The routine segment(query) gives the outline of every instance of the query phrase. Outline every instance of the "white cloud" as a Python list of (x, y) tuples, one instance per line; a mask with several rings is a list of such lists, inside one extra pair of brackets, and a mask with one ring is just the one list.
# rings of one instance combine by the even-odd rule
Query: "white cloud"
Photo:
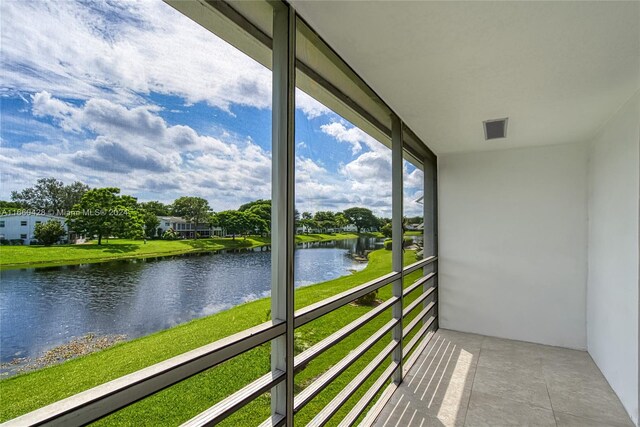
[[(313, 211), (330, 209), (341, 210), (355, 206), (365, 206), (371, 209), (378, 215), (391, 217), (392, 190), (391, 185), (391, 151), (386, 147), (359, 129), (340, 122), (332, 122), (321, 126), (322, 131), (339, 141), (350, 143), (355, 157), (351, 161), (338, 166), (337, 173), (330, 173), (326, 168), (311, 160), (299, 157), (296, 162), (296, 207), (302, 211)], [(411, 216), (422, 214), (422, 206), (414, 201), (422, 194), (423, 182), (422, 171), (414, 168), (405, 162), (403, 182), (404, 188), (404, 214)]]
[[(123, 2), (95, 1), (84, 3), (36, 0), (27, 1), (9, 0), (0, 3), (0, 16), (2, 53), (0, 90), (6, 95), (20, 97), (30, 106), (33, 116), (44, 120), (31, 120), (21, 126), (33, 131), (32, 139), (17, 149), (3, 143), (0, 147), (0, 160), (3, 164), (2, 179), (4, 193), (33, 185), (37, 178), (53, 174), (64, 181), (81, 180), (92, 186), (119, 185), (126, 194), (144, 194), (143, 198), (168, 201), (185, 194), (207, 197), (215, 210), (234, 208), (251, 199), (270, 197), (271, 155), (245, 136), (216, 129), (215, 137), (200, 133), (186, 125), (170, 125), (160, 115), (161, 107), (150, 102), (148, 95), (152, 92), (180, 97), (186, 105), (201, 102), (232, 112), (235, 105), (269, 109), (271, 101), (271, 72), (160, 1)], [(391, 215), (390, 150), (359, 129), (351, 126), (317, 101), (298, 89), (296, 94), (297, 106), (309, 119), (326, 118), (333, 121), (321, 126), (320, 130), (340, 142), (350, 144), (354, 158), (332, 172), (318, 161), (300, 156), (296, 159), (297, 201), (301, 210), (341, 209), (365, 204), (381, 215)], [(411, 173), (408, 180), (417, 182), (419, 177)], [(304, 141), (299, 147), (312, 145), (314, 141)], [(20, 132), (19, 126), (9, 132)]]
[(124, 2), (93, 1), (85, 3), (66, 1), (52, 2), (34, 0), (30, 1), (3, 1), (1, 13), (3, 57), (2, 74), (5, 88), (31, 92), (46, 90), (58, 97), (84, 99), (99, 96), (131, 104), (140, 101), (139, 95), (155, 92), (183, 97), (187, 103), (203, 102), (227, 110), (234, 104), (266, 108), (270, 106), (271, 88), (271, 74), (268, 70), (214, 35), (160, 1)]
[(186, 193), (208, 198), (217, 209), (237, 208), (240, 203), (255, 198), (270, 198), (271, 155), (250, 140), (240, 140), (226, 132), (224, 140), (201, 134), (186, 125), (170, 125), (159, 115), (160, 107), (149, 105), (128, 108), (100, 98), (92, 98), (79, 105), (72, 105), (43, 92), (33, 95), (33, 116), (53, 120), (72, 140), (62, 143), (52, 140), (23, 144), (20, 149), (7, 147), (4, 143), (0, 149), (0, 159), (3, 163), (3, 189), (6, 193), (32, 185), (36, 179), (55, 173), (56, 177), (70, 181), (80, 180), (92, 186), (116, 185), (129, 194), (144, 194), (143, 198), (158, 198), (167, 202)]
[(391, 155), (390, 151), (386, 152), (369, 151), (361, 155), (351, 162), (341, 167), (341, 172), (350, 179), (357, 181), (370, 180), (376, 180), (380, 182), (391, 182)]
[(424, 185), (424, 176), (423, 171), (412, 166), (411, 169), (414, 169), (409, 173), (409, 168), (406, 162), (404, 162), (404, 185), (410, 188), (418, 188), (422, 189)]
[[(182, 97), (187, 105), (201, 101), (229, 112), (233, 104), (268, 109), (271, 105), (271, 72), (247, 56), (161, 1), (156, 0), (111, 2), (107, 0), (86, 2), (32, 0), (28, 1), (8, 0), (0, 3), (1, 42), (3, 59), (0, 67), (3, 77), (2, 87), (5, 92), (47, 92), (57, 97), (84, 100), (97, 97), (128, 105), (145, 102), (140, 96), (154, 92)], [(296, 100), (299, 108), (311, 119), (330, 113), (330, 110), (298, 89)]]
[(326, 134), (331, 136), (340, 142), (345, 142), (350, 144), (352, 148), (352, 154), (356, 154), (362, 151), (364, 147), (377, 152), (384, 152), (388, 151), (388, 148), (363, 131), (356, 127), (347, 127), (344, 123), (334, 121), (334, 122), (322, 125), (320, 128)]
[(90, 150), (77, 152), (72, 155), (71, 159), (74, 164), (95, 170), (112, 172), (126, 174), (133, 170), (144, 170), (156, 173), (176, 171), (182, 162), (181, 157), (176, 153), (163, 153), (150, 147), (142, 145), (134, 146), (111, 140), (104, 136), (100, 136), (90, 143)]
[(313, 119), (325, 115), (336, 115), (331, 110), (312, 97), (307, 94), (299, 89), (296, 89), (296, 96), (295, 100), (296, 104), (296, 108), (301, 109), (309, 119)]
[(340, 210), (355, 206), (365, 206), (371, 209), (378, 215), (390, 216), (391, 202), (391, 187), (390, 160), (387, 154), (367, 151), (345, 165), (339, 166), (337, 172), (333, 173), (321, 165), (311, 159), (298, 156), (296, 160), (296, 208), (301, 211)]
[(97, 142), (104, 144), (105, 140), (116, 141), (127, 141), (127, 144), (135, 144), (139, 150), (144, 146), (152, 148), (161, 145), (166, 147), (179, 148), (182, 153), (205, 150), (215, 150), (219, 153), (226, 155), (234, 155), (233, 148), (218, 139), (208, 136), (199, 135), (191, 127), (182, 125), (170, 125), (161, 117), (157, 113), (162, 109), (155, 105), (146, 105), (129, 108), (116, 104), (106, 99), (92, 98), (78, 106), (74, 106), (51, 96), (48, 92), (44, 91), (33, 95), (33, 115), (37, 117), (52, 118), (64, 131), (77, 133), (88, 131), (103, 136), (102, 140)]

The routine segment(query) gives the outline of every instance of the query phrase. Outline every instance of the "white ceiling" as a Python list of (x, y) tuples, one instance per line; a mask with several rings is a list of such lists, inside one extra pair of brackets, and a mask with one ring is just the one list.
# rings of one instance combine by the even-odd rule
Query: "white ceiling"
[[(310, 1), (292, 0), (296, 10), (360, 75), (436, 153), (483, 150), (587, 141), (640, 87), (640, 2), (526, 2)], [(509, 117), (507, 139), (484, 141), (482, 120)]]

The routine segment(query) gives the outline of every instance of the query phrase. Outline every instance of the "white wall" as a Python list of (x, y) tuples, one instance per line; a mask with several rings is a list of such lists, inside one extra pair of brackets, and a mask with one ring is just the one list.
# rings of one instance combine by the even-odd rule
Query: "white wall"
[(488, 152), (452, 154), (439, 156), (439, 304), (440, 325), (445, 328), (579, 349), (586, 349), (587, 197), (587, 144), (571, 144)]
[(587, 296), (587, 317), (588, 351), (615, 391), (637, 425), (638, 421), (638, 310), (639, 306), (638, 247), (638, 234), (640, 179), (639, 169), (640, 157), (640, 95), (636, 95), (613, 117), (593, 142), (589, 155), (589, 229), (588, 233), (589, 257)]
[[(23, 240), (23, 244), (28, 245), (33, 241), (36, 241), (34, 234), (36, 224), (41, 223), (45, 223), (50, 220), (55, 220), (61, 223), (66, 232), (68, 229), (64, 217), (48, 215), (39, 215), (34, 213), (21, 215), (15, 214), (9, 214), (0, 216), (0, 239), (10, 240), (19, 239)], [(67, 237), (63, 237), (63, 241), (67, 239)], [(25, 225), (21, 225), (24, 221)]]

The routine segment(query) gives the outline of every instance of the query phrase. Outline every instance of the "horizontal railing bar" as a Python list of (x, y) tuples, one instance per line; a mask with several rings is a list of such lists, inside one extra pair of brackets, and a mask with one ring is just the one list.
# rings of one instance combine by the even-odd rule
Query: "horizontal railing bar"
[(386, 382), (387, 382), (399, 365), (397, 362), (392, 362), (390, 366), (387, 368), (367, 391), (358, 402), (351, 410), (343, 420), (339, 423), (339, 427), (349, 427), (356, 423), (358, 418), (374, 398), (377, 393), (384, 387)]
[(44, 425), (79, 426), (87, 424), (188, 378), (269, 341), (285, 333), (286, 327), (285, 322), (274, 322), (270, 321), (166, 360), (59, 401), (9, 421), (4, 426), (35, 426)]
[(430, 273), (422, 277), (417, 280), (403, 291), (403, 296), (405, 297), (409, 295), (411, 293), (429, 280), (435, 277), (437, 273), (433, 272)]
[(364, 325), (382, 313), (389, 308), (400, 299), (396, 297), (391, 297), (375, 308), (371, 310), (342, 328), (296, 356), (294, 360), (295, 371), (296, 373), (304, 369), (309, 362), (344, 339)]
[(333, 398), (331, 402), (322, 409), (310, 422), (307, 426), (319, 427), (325, 425), (356, 391), (391, 354), (400, 343), (394, 340), (387, 345), (376, 357)]
[(276, 414), (268, 418), (259, 425), (259, 427), (277, 427), (284, 426), (286, 421), (286, 417), (284, 415), (280, 414)]
[(392, 319), (352, 351), (345, 357), (321, 375), (316, 380), (294, 397), (294, 412), (297, 412), (309, 402), (323, 390), (336, 378), (362, 356), (366, 352), (370, 349), (392, 329), (397, 325), (400, 319)]
[(393, 272), (351, 289), (308, 306), (296, 311), (295, 316), (295, 329), (322, 316), (343, 306), (388, 284), (400, 278), (402, 273), (397, 272)]
[(375, 421), (384, 408), (387, 403), (398, 388), (398, 385), (392, 382), (387, 387), (380, 397), (373, 406), (368, 412), (360, 424), (362, 426), (371, 426)]
[(408, 314), (418, 306), (435, 291), (436, 287), (432, 285), (432, 287), (428, 289), (414, 300), (411, 304), (407, 305), (403, 311), (403, 318), (408, 316)]
[(431, 316), (427, 322), (423, 326), (403, 349), (403, 358), (407, 356), (411, 352), (412, 348), (416, 345), (425, 334), (431, 325), (432, 325), (436, 318), (436, 316)]
[(285, 379), (285, 372), (280, 370), (276, 370), (266, 374), (234, 393), (224, 399), (210, 408), (202, 412), (188, 421), (182, 424), (182, 427), (202, 427), (215, 425), (229, 416), (241, 408)]
[(403, 328), (403, 338), (406, 338), (411, 332), (430, 311), (436, 306), (436, 302), (432, 301), (426, 306), (420, 312), (407, 326)]
[(431, 264), (437, 260), (437, 256), (431, 256), (419, 261), (418, 261), (403, 268), (403, 272), (405, 275), (424, 267)]
[(416, 348), (409, 358), (403, 364), (403, 375), (404, 377), (418, 359), (432, 339), (435, 334), (436, 330), (430, 330), (425, 336), (424, 338)]

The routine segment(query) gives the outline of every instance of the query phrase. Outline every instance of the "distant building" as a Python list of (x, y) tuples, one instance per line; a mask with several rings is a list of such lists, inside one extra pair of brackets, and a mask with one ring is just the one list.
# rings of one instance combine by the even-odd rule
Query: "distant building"
[(206, 238), (214, 236), (223, 236), (223, 229), (219, 227), (212, 227), (207, 223), (198, 224), (197, 230), (195, 229), (194, 224), (181, 217), (169, 216), (158, 216), (159, 224), (155, 233), (160, 237), (168, 230), (171, 229), (177, 233), (182, 238), (188, 238), (190, 239), (195, 238), (196, 231), (199, 235), (199, 237)]
[(349, 224), (344, 227), (342, 227), (342, 231), (344, 232), (348, 232), (353, 233), (357, 232), (358, 230), (357, 226), (353, 224)]
[(301, 226), (296, 227), (296, 234), (307, 234), (311, 232), (311, 229), (308, 227), (303, 225)]
[(49, 215), (27, 214), (9, 214), (5, 215), (0, 215), (0, 240), (22, 240), (22, 243), (27, 245), (38, 242), (34, 235), (36, 224), (45, 223), (51, 220), (57, 221), (61, 223), (68, 234), (61, 239), (61, 243), (68, 243), (69, 239), (68, 228), (65, 223), (65, 217)]
[(329, 233), (350, 232), (354, 233), (357, 232), (357, 228), (354, 224), (350, 224), (346, 226), (341, 228), (340, 227), (328, 228), (318, 228), (308, 227), (303, 225), (296, 227), (296, 234), (306, 234), (325, 233)]

